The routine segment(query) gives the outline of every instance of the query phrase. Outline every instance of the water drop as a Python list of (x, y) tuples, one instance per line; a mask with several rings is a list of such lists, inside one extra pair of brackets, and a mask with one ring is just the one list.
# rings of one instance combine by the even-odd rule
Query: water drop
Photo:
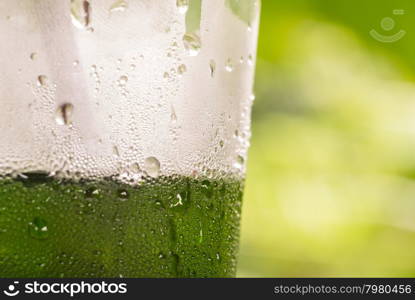
[(196, 56), (199, 54), (201, 47), (201, 41), (199, 35), (196, 33), (186, 33), (183, 37), (183, 41), (185, 49), (189, 56)]
[(172, 104), (171, 109), (171, 120), (173, 123), (177, 122), (177, 117), (175, 109)]
[(243, 156), (239, 155), (236, 158), (234, 165), (235, 168), (241, 170), (243, 167), (245, 160)]
[(216, 62), (214, 60), (210, 60), (210, 64), (209, 62), (211, 77), (213, 78), (215, 76), (216, 68)]
[(31, 60), (35, 60), (37, 57), (37, 53), (34, 52), (30, 54), (30, 58)]
[(253, 64), (253, 57), (250, 53), (247, 60), (248, 64), (248, 65), (252, 66)]
[(119, 189), (121, 190), (118, 190), (118, 196), (121, 201), (125, 201), (129, 198), (129, 194), (127, 190), (123, 189)]
[(113, 149), (113, 155), (117, 157), (121, 156), (120, 155), (120, 153), (118, 147), (114, 145), (112, 151)]
[(153, 157), (149, 157), (145, 159), (144, 164), (144, 169), (149, 176), (154, 177), (158, 177), (160, 170), (160, 163), (157, 158)]
[(90, 22), (91, 8), (89, 1), (85, 0), (71, 0), (71, 4), (70, 8), (71, 14), (71, 18), (73, 25), (80, 29), (85, 29), (89, 26)]
[(203, 229), (201, 228), (199, 232), (199, 243), (202, 243), (203, 241)]
[(208, 180), (203, 180), (201, 188), (202, 188), (202, 192), (208, 199), (212, 198), (214, 192), (212, 184)]
[(35, 239), (45, 239), (47, 238), (49, 234), (47, 225), (46, 221), (41, 218), (37, 217), (35, 217), (32, 222), (29, 222), (28, 227), (28, 232), (30, 236), (31, 237)]
[(56, 113), (55, 120), (58, 125), (70, 125), (72, 124), (73, 106), (73, 105), (69, 103), (64, 103), (66, 104), (63, 104), (57, 108)]
[(225, 65), (225, 70), (228, 72), (232, 72), (234, 68), (233, 64), (232, 59), (228, 58)]
[(79, 65), (79, 61), (77, 60), (76, 59), (73, 63), (73, 67), (74, 65), (75, 67)]
[(185, 73), (187, 70), (187, 69), (186, 65), (182, 64), (178, 66), (177, 73), (181, 75)]
[(121, 85), (125, 85), (128, 81), (128, 77), (125, 75), (124, 75), (120, 77), (119, 80), (119, 84)]
[(42, 86), (46, 85), (48, 80), (47, 76), (43, 75), (39, 75), (37, 78), (37, 84), (38, 86)]
[(128, 6), (128, 3), (126, 1), (122, 0), (119, 0), (115, 2), (110, 6), (110, 12), (123, 11), (125, 11)]
[(220, 147), (223, 148), (224, 146), (224, 142), (225, 141), (221, 140), (219, 142)]
[(182, 206), (183, 204), (183, 200), (181, 195), (180, 193), (176, 195), (177, 202), (173, 204), (170, 205), (170, 207)]
[(140, 168), (138, 163), (133, 163), (130, 168), (132, 172), (138, 174), (136, 173), (140, 173)]
[(88, 188), (85, 192), (85, 198), (99, 198), (100, 192), (100, 190), (94, 187), (90, 187), (92, 188)]
[(180, 13), (184, 14), (188, 11), (189, 5), (189, 0), (177, 0), (176, 4), (178, 9)]

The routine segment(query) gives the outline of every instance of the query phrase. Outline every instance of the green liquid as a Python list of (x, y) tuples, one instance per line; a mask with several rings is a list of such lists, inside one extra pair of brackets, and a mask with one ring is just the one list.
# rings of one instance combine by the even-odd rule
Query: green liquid
[(236, 254), (238, 245), (240, 212), (243, 182), (231, 179), (227, 180), (193, 179), (186, 177), (166, 177), (147, 182), (137, 187), (121, 184), (110, 180), (77, 182), (62, 181), (39, 174), (27, 174), (27, 179), (8, 179), (0, 181), (0, 277), (208, 277), (231, 277), (235, 275)]

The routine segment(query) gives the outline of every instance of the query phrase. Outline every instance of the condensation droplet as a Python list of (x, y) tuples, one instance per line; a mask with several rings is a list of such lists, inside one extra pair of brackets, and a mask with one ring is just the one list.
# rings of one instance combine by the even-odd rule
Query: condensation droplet
[(149, 176), (154, 177), (158, 177), (160, 170), (160, 163), (158, 159), (154, 157), (149, 157), (145, 159), (144, 164), (144, 169)]
[(178, 66), (177, 73), (181, 75), (185, 73), (187, 70), (187, 69), (186, 65), (182, 64)]
[(28, 232), (30, 236), (31, 237), (35, 239), (45, 239), (49, 236), (48, 227), (46, 221), (39, 217), (35, 217), (32, 222), (29, 222), (28, 227)]
[(252, 66), (253, 64), (253, 58), (251, 54), (250, 53), (247, 60), (248, 64), (248, 65)]
[(119, 80), (119, 84), (121, 85), (125, 85), (128, 81), (128, 77), (125, 75), (124, 75), (120, 77)]
[(71, 0), (71, 4), (70, 8), (71, 14), (71, 18), (73, 25), (80, 29), (87, 29), (90, 23), (91, 7), (89, 1), (85, 0)]
[(171, 121), (174, 123), (178, 122), (177, 121), (177, 117), (175, 109), (173, 105), (171, 107)]
[(112, 149), (113, 151), (113, 155), (117, 157), (121, 156), (120, 155), (120, 153), (118, 147), (114, 145)]
[(213, 78), (215, 76), (216, 68), (216, 62), (212, 59), (209, 64), (211, 76)]
[(237, 169), (241, 170), (243, 167), (245, 160), (243, 156), (239, 155), (238, 155), (235, 160), (234, 167)]
[(177, 201), (174, 203), (169, 206), (171, 207), (183, 206), (183, 199), (181, 194), (180, 193), (176, 195), (176, 197)]
[(37, 84), (38, 86), (42, 86), (46, 85), (48, 80), (47, 76), (43, 75), (39, 75), (37, 78)]
[(120, 189), (119, 191), (118, 189), (118, 196), (121, 201), (126, 201), (127, 199), (128, 201), (129, 195), (128, 191), (124, 189)]
[(200, 38), (198, 34), (194, 32), (195, 33), (187, 33), (183, 36), (183, 40), (184, 46), (186, 51), (189, 56), (196, 56), (199, 54), (201, 47), (201, 42)]
[(119, 0), (115, 2), (110, 6), (110, 12), (123, 11), (125, 11), (128, 7), (128, 3), (126, 1), (122, 0)]
[(203, 230), (204, 229), (200, 228), (199, 235), (199, 243), (202, 243), (204, 238), (203, 234)]
[(30, 54), (30, 58), (31, 60), (35, 60), (37, 57), (37, 53), (34, 52)]
[(56, 113), (55, 120), (58, 125), (70, 125), (72, 124), (73, 106), (71, 103), (66, 103), (61, 105), (57, 108)]
[(188, 11), (189, 5), (189, 0), (177, 0), (176, 4), (178, 9), (180, 13), (184, 14)]
[(74, 65), (75, 67), (79, 65), (79, 61), (77, 60), (76, 59), (73, 63), (73, 67)]
[(228, 72), (232, 72), (234, 68), (234, 66), (232, 60), (233, 59), (228, 58), (225, 65), (225, 70)]
[(133, 173), (140, 173), (140, 168), (138, 163), (133, 163), (130, 168)]

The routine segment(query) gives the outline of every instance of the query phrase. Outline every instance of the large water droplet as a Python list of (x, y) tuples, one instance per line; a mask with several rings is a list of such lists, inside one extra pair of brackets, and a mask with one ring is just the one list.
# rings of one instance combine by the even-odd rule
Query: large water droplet
[(140, 173), (141, 169), (140, 171), (140, 167), (138, 163), (133, 163), (130, 167), (130, 169), (132, 172), (137, 174)]
[(202, 243), (204, 238), (203, 233), (203, 228), (200, 228), (199, 235), (199, 243)]
[(189, 56), (196, 56), (199, 54), (201, 47), (201, 41), (199, 35), (195, 32), (193, 33), (187, 33), (183, 36), (183, 40), (184, 46), (186, 51)]
[(171, 116), (170, 114), (171, 118), (171, 121), (174, 123), (178, 122), (177, 121), (177, 117), (175, 109), (173, 105), (171, 107)]
[(110, 12), (123, 11), (125, 11), (128, 6), (128, 3), (126, 1), (122, 0), (119, 0), (115, 2), (110, 6)]
[(188, 11), (189, 5), (189, 0), (177, 0), (176, 4), (178, 9), (180, 13), (184, 14)]
[(63, 104), (57, 108), (56, 113), (55, 120), (58, 125), (70, 125), (72, 124), (73, 106), (71, 103), (67, 103)]
[(38, 86), (42, 86), (46, 85), (48, 80), (47, 76), (43, 75), (39, 75), (37, 78), (37, 84)]
[(186, 65), (182, 64), (178, 66), (177, 72), (179, 75), (183, 75), (187, 70), (187, 69)]
[(127, 190), (123, 189), (119, 189), (121, 190), (118, 190), (118, 196), (121, 201), (125, 201), (129, 198), (129, 194)]
[(128, 81), (128, 77), (125, 75), (124, 75), (120, 77), (119, 80), (119, 85), (125, 85)]
[(160, 170), (160, 163), (158, 159), (154, 157), (149, 157), (145, 159), (144, 164), (144, 169), (149, 176), (154, 177), (158, 177)]
[(113, 155), (117, 157), (120, 157), (120, 153), (118, 147), (114, 145), (112, 149)]
[(45, 239), (47, 238), (49, 234), (47, 225), (46, 221), (41, 218), (37, 217), (35, 217), (32, 222), (29, 222), (28, 227), (28, 232), (30, 236), (31, 237), (35, 239)]
[(245, 160), (243, 156), (239, 155), (238, 155), (235, 160), (234, 167), (237, 169), (241, 170), (243, 168)]
[(174, 203), (170, 205), (170, 207), (183, 206), (183, 201), (182, 196), (180, 193), (176, 195), (176, 200), (178, 200)]
[(247, 63), (248, 61), (248, 65), (253, 66), (253, 57), (250, 53), (248, 56)]
[(212, 59), (209, 64), (211, 76), (213, 78), (215, 76), (216, 68), (216, 62)]
[(234, 66), (232, 60), (233, 59), (228, 58), (225, 65), (225, 70), (228, 72), (232, 72), (234, 68)]
[(71, 14), (71, 18), (73, 25), (80, 29), (87, 29), (90, 23), (91, 7), (89, 1), (85, 0), (71, 0), (71, 4), (70, 8)]
[(90, 187), (92, 188), (88, 188), (85, 192), (85, 198), (99, 198), (100, 194), (100, 190), (94, 187)]

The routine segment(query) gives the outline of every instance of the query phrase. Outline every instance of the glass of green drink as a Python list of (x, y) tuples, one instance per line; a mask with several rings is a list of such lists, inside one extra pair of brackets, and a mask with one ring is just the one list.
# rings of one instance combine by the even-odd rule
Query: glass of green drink
[(235, 275), (241, 205), (247, 148), (249, 143), (253, 77), (260, 4), (258, 0), (105, 0), (99, 1), (87, 0), (2, 0), (0, 4), (0, 29), (5, 37), (0, 52), (2, 70), (0, 83), (0, 277), (230, 277)]

